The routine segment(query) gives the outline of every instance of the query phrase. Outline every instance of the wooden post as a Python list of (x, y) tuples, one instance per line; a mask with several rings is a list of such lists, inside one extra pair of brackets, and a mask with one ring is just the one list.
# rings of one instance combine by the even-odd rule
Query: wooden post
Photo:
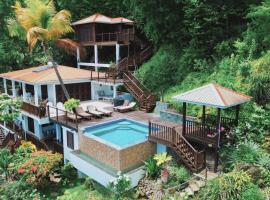
[(187, 110), (186, 106), (187, 108), (186, 102), (183, 102), (183, 121), (182, 130), (182, 134), (185, 135), (186, 133), (186, 108)]
[(238, 126), (239, 120), (239, 119), (240, 105), (238, 105), (234, 108), (236, 108), (235, 123), (235, 125)]
[(203, 105), (202, 119), (203, 126), (204, 124), (205, 126), (205, 122), (206, 118), (205, 120), (206, 114), (206, 107), (207, 106)]
[(219, 107), (217, 110), (217, 119), (216, 130), (218, 134), (217, 143), (215, 149), (215, 163), (214, 172), (217, 172), (218, 164), (219, 157), (218, 153), (218, 149), (220, 145), (220, 136), (221, 120), (221, 110)]

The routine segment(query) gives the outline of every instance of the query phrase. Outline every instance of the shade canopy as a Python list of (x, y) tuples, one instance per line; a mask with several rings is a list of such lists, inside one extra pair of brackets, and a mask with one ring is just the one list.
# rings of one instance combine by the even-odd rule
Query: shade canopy
[(250, 100), (252, 97), (234, 91), (216, 84), (209, 84), (204, 86), (203, 86), (186, 92), (175, 96), (174, 95), (173, 100), (181, 102), (184, 102), (193, 104), (209, 106), (223, 109), (235, 106), (246, 102)]
[(120, 23), (127, 24), (131, 24), (135, 23), (133, 21), (126, 18), (121, 17), (113, 18), (109, 17), (99, 13), (94, 14), (86, 18), (80, 20), (73, 23), (72, 22), (72, 26), (81, 25), (81, 24), (96, 23), (114, 24), (118, 24)]
[[(54, 69), (50, 67), (45, 66), (41, 66), (39, 67), (35, 67), (16, 71), (0, 74), (0, 78), (4, 78), (17, 81), (20, 81), (32, 84), (59, 84), (59, 81)], [(91, 71), (71, 67), (63, 66), (59, 65), (58, 68), (59, 74), (60, 72), (61, 77), (65, 83), (74, 82), (76, 82), (89, 81), (91, 77)], [(106, 76), (102, 73), (98, 74), (98, 72), (92, 72), (92, 78), (95, 78), (99, 76)]]

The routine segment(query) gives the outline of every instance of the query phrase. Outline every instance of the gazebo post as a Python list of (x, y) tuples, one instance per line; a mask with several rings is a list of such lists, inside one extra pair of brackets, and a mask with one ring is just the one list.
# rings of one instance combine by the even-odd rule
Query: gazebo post
[(218, 153), (218, 149), (220, 145), (220, 136), (221, 120), (221, 110), (219, 107), (217, 110), (217, 120), (216, 129), (218, 134), (217, 143), (215, 147), (215, 163), (214, 172), (217, 172), (218, 164), (219, 157)]
[(186, 133), (186, 109), (187, 105), (186, 107), (186, 102), (183, 102), (183, 112), (182, 110), (183, 114), (183, 121), (182, 130), (182, 134), (185, 135)]
[(239, 120), (239, 119), (240, 105), (238, 105), (234, 108), (236, 109), (236, 112), (235, 115), (236, 113), (235, 118), (235, 125), (238, 126)]
[(203, 125), (205, 125), (206, 115), (206, 107), (207, 106), (203, 105), (202, 117), (202, 121)]

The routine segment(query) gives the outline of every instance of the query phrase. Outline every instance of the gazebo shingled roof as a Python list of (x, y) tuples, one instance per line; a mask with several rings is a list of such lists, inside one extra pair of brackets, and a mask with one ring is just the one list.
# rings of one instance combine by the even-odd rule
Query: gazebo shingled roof
[(133, 21), (126, 18), (121, 17), (113, 18), (109, 17), (99, 13), (95, 13), (95, 14), (80, 20), (72, 23), (72, 26), (81, 25), (81, 24), (96, 23), (114, 24), (124, 23), (128, 24), (132, 24), (134, 23)]
[(194, 104), (209, 106), (223, 109), (239, 105), (248, 101), (253, 97), (251, 97), (234, 91), (216, 84), (211, 83), (211, 84), (206, 85), (186, 92), (175, 96), (174, 95), (173, 100), (181, 102), (184, 102)]

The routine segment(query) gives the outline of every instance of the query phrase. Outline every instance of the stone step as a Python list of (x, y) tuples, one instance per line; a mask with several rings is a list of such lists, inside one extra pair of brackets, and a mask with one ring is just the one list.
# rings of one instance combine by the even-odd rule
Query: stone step
[(194, 195), (194, 191), (189, 187), (185, 188), (185, 191), (188, 196), (193, 196)]
[(195, 184), (200, 188), (205, 186), (205, 182), (201, 180), (197, 180), (196, 179)]
[(189, 186), (193, 191), (194, 192), (198, 192), (200, 188), (198, 186), (196, 183), (190, 183)]

